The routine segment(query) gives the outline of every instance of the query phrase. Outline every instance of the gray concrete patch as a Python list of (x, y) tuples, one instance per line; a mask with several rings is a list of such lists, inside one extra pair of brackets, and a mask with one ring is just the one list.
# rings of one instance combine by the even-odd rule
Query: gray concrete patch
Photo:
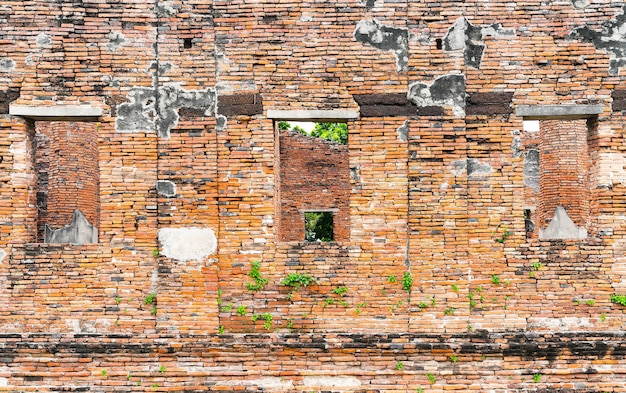
[[(615, 19), (608, 20), (604, 22), (599, 30), (595, 30), (596, 25), (591, 26), (589, 25), (581, 26), (574, 28), (566, 38), (576, 40), (587, 43), (592, 43), (596, 48), (604, 51), (610, 54), (611, 60), (609, 64), (609, 75), (615, 76), (619, 74), (619, 69), (626, 64), (626, 4), (622, 9), (622, 14), (617, 15)], [(584, 8), (587, 0), (574, 0), (573, 5), (577, 8)]]
[(465, 94), (465, 79), (464, 75), (456, 74), (450, 74), (439, 77), (430, 84), (419, 82), (412, 83), (409, 87), (408, 99), (418, 107), (441, 106), (452, 106), (455, 116), (464, 116), (466, 99)]
[(510, 36), (515, 35), (515, 31), (510, 29), (504, 29), (500, 23), (496, 23), (484, 26), (475, 26), (462, 16), (455, 23), (448, 31), (444, 37), (443, 42), (443, 47), (445, 51), (456, 51), (463, 50), (466, 64), (479, 69), (482, 59), (484, 50), (486, 46), (484, 40), (484, 36)]
[(530, 148), (526, 150), (524, 157), (524, 168), (523, 172), (524, 178), (524, 182), (525, 186), (532, 188), (535, 192), (539, 192), (540, 182), (540, 174), (539, 170), (540, 166), (540, 157), (539, 150), (534, 148)]
[(158, 180), (156, 186), (157, 193), (161, 196), (169, 197), (173, 197), (176, 196), (176, 186), (173, 182), (165, 180)]
[(41, 32), (42, 33), (38, 34), (35, 41), (37, 45), (41, 47), (44, 46), (50, 45), (52, 41), (51, 36)]
[(344, 121), (353, 120), (358, 118), (358, 113), (356, 110), (348, 109), (320, 110), (271, 110), (267, 110), (267, 118), (278, 120), (307, 121), (336, 121), (340, 122)]
[(51, 120), (74, 119), (96, 119), (100, 117), (103, 112), (102, 108), (96, 107), (89, 105), (64, 105), (42, 106), (9, 105), (9, 114), (38, 120)]
[(202, 110), (208, 115), (213, 115), (216, 95), (214, 89), (196, 90), (185, 90), (177, 86), (166, 86), (158, 89), (139, 87), (133, 88), (129, 93), (128, 98), (129, 102), (120, 104), (116, 109), (117, 116), (116, 121), (116, 132), (125, 133), (142, 132), (156, 130), (161, 138), (169, 138), (171, 129), (177, 125), (179, 119), (178, 110), (182, 108)]
[(550, 222), (547, 228), (539, 230), (539, 239), (583, 239), (587, 237), (587, 232), (585, 228), (577, 227), (571, 219), (564, 208), (561, 205), (556, 207), (554, 217)]
[(214, 231), (209, 228), (184, 227), (182, 228), (163, 228), (158, 231), (158, 237), (161, 248), (160, 252), (163, 256), (180, 261), (197, 260), (203, 259), (213, 254), (217, 248), (217, 240)]
[(370, 45), (380, 50), (393, 52), (396, 57), (396, 65), (397, 71), (406, 71), (408, 68), (408, 29), (404, 28), (399, 28), (382, 25), (377, 20), (361, 20), (357, 25), (354, 34), (355, 39), (360, 42)]
[(399, 140), (404, 142), (408, 141), (409, 125), (409, 124), (408, 120), (404, 122), (402, 126), (401, 126), (397, 129), (398, 137)]
[(588, 105), (584, 105), (523, 105), (516, 107), (515, 111), (516, 115), (522, 117), (526, 120), (537, 120), (560, 119), (577, 119), (593, 117), (602, 113), (604, 108), (602, 104)]
[(68, 243), (77, 245), (98, 243), (98, 229), (93, 226), (87, 219), (80, 210), (76, 209), (74, 212), (71, 224), (62, 228), (54, 230), (50, 228), (47, 224), (45, 225), (44, 238), (44, 243)]

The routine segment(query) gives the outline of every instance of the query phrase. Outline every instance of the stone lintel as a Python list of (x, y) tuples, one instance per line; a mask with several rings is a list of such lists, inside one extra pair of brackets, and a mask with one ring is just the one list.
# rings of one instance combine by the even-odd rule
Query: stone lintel
[(591, 105), (579, 105), (573, 104), (571, 105), (525, 105), (517, 106), (515, 112), (517, 116), (523, 117), (527, 120), (548, 120), (552, 119), (556, 120), (563, 119), (575, 119), (588, 118), (599, 115), (603, 112), (603, 105), (599, 104)]
[(270, 110), (267, 111), (267, 118), (276, 120), (295, 121), (309, 121), (316, 122), (314, 121), (334, 122), (332, 121), (343, 122), (358, 119), (358, 113), (356, 110), (348, 109), (318, 110)]
[(102, 108), (96, 107), (89, 105), (68, 105), (38, 106), (11, 105), (9, 107), (9, 114), (37, 120), (49, 120), (53, 121), (62, 120), (68, 120), (72, 121), (81, 120), (96, 120), (101, 116), (103, 112)]

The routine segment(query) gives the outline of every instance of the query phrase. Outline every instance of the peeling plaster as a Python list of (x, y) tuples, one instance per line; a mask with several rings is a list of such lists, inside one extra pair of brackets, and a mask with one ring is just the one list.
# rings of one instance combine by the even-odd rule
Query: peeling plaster
[(41, 47), (43, 46), (50, 45), (52, 41), (51, 36), (41, 32), (42, 33), (38, 34), (35, 41), (37, 45)]
[(572, 4), (575, 8), (579, 9), (583, 9), (588, 7), (590, 5), (590, 1), (588, 0), (572, 0)]
[(397, 130), (399, 140), (404, 142), (408, 141), (408, 135), (409, 129), (408, 124), (409, 126), (409, 121), (407, 120), (402, 124), (404, 125), (400, 126)]
[(359, 388), (361, 384), (360, 380), (353, 376), (339, 376), (335, 377), (327, 376), (304, 376), (302, 382), (304, 386), (308, 387), (331, 388), (341, 388), (345, 389), (352, 388)]
[(457, 74), (450, 74), (439, 77), (429, 85), (425, 83), (419, 82), (412, 83), (409, 87), (408, 98), (410, 101), (419, 107), (434, 106), (451, 106), (455, 116), (463, 117), (465, 114), (465, 79), (463, 75)]
[(513, 137), (511, 146), (512, 154), (513, 158), (519, 158), (521, 157), (523, 152), (522, 149), (522, 144), (521, 131), (519, 130), (512, 130), (511, 133)]
[(117, 51), (123, 44), (127, 42), (124, 35), (120, 32), (113, 32), (109, 33), (109, 42), (107, 43), (106, 50), (109, 52), (117, 52)]
[(619, 74), (619, 69), (626, 65), (626, 4), (622, 9), (622, 14), (617, 15), (615, 19), (608, 20), (603, 23), (600, 31), (594, 30), (588, 25), (577, 27), (567, 36), (568, 39), (577, 40), (586, 43), (593, 43), (596, 48), (607, 52), (610, 56), (609, 71), (609, 75), (615, 76)]
[(468, 158), (464, 160), (457, 160), (452, 162), (452, 166), (451, 173), (456, 176), (460, 176), (467, 172), (467, 176), (478, 175), (488, 175), (493, 171), (492, 167), (488, 164), (482, 163), (478, 160), (473, 158)]
[(382, 25), (377, 20), (361, 20), (357, 25), (354, 34), (355, 39), (360, 42), (370, 45), (380, 50), (393, 52), (396, 57), (396, 67), (397, 71), (406, 71), (408, 68), (408, 29), (399, 28)]
[(511, 36), (515, 35), (515, 31), (511, 29), (504, 29), (500, 23), (496, 23), (485, 26), (475, 26), (462, 16), (455, 23), (448, 31), (444, 38), (444, 50), (449, 52), (463, 50), (466, 64), (479, 69), (482, 59), (484, 50), (486, 46), (484, 42), (484, 36)]
[(209, 228), (186, 227), (182, 228), (161, 228), (158, 232), (158, 237), (161, 248), (161, 255), (180, 261), (199, 260), (207, 257), (213, 254), (217, 248), (217, 240), (214, 231)]
[(4, 58), (0, 59), (0, 72), (9, 72), (15, 69), (16, 65), (15, 61), (10, 58), (6, 57), (8, 58)]
[(176, 195), (176, 184), (170, 181), (164, 180), (159, 180), (158, 182), (157, 180), (156, 188), (157, 192), (160, 196), (169, 197), (175, 197)]
[(524, 182), (525, 186), (532, 188), (535, 192), (539, 192), (540, 182), (540, 174), (539, 170), (540, 162), (540, 157), (539, 150), (534, 148), (530, 148), (525, 152), (524, 157), (524, 170), (523, 168)]
[(207, 116), (213, 115), (216, 95), (214, 89), (196, 90), (186, 90), (177, 86), (165, 86), (156, 90), (152, 88), (140, 87), (133, 88), (128, 95), (129, 102), (117, 106), (116, 131), (122, 133), (141, 132), (156, 129), (160, 137), (168, 138), (171, 130), (178, 124), (179, 117), (178, 110), (184, 108), (203, 110)]

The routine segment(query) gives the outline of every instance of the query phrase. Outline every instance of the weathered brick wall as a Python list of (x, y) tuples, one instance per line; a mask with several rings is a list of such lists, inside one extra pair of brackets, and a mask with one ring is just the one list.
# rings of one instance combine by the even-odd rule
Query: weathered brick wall
[(333, 210), (333, 240), (338, 241), (348, 240), (350, 235), (349, 218), (349, 202), (351, 186), (350, 181), (350, 171), (348, 163), (348, 146), (322, 140), (317, 138), (304, 136), (298, 132), (285, 131), (280, 134), (280, 182), (279, 186), (280, 200), (280, 222), (278, 228), (278, 236), (281, 241), (303, 241), (305, 237), (304, 216), (304, 211), (318, 211)]
[[(190, 391), (334, 391), (351, 392), (475, 390), (482, 391), (624, 391), (621, 332), (626, 324), (623, 306), (610, 302), (611, 294), (626, 294), (625, 158), (623, 128), (626, 105), (623, 3), (612, 1), (512, 2), (399, 2), (344, 0), (336, 2), (214, 1), (123, 2), (0, 1), (0, 274), (0, 391), (129, 391), (186, 389)], [(269, 116), (274, 110), (340, 110), (354, 114), (337, 120), (347, 121), (351, 139), (347, 153), (349, 236), (330, 245), (281, 240), (279, 231), (282, 181), (276, 120), (294, 120)], [(54, 121), (66, 130), (74, 122), (87, 122), (97, 138), (99, 217), (99, 243), (85, 246), (41, 245), (38, 241), (37, 181), (45, 176), (37, 161), (35, 122)], [(542, 170), (552, 161), (542, 150), (542, 133), (525, 132), (520, 107), (546, 108), (548, 104), (575, 110), (600, 107), (597, 112), (546, 120), (575, 120), (581, 139), (571, 153), (580, 169), (567, 168), (564, 174), (583, 176), (582, 192), (562, 193)], [(561, 203), (584, 207), (570, 216), (589, 231), (586, 239), (540, 240), (541, 202), (553, 197)], [(60, 110), (78, 105), (102, 110), (102, 116), (10, 115), (18, 106)], [(291, 272), (315, 276), (317, 283), (294, 292), (281, 282)], [(256, 292), (248, 289), (252, 261), (257, 261), (266, 284)]]

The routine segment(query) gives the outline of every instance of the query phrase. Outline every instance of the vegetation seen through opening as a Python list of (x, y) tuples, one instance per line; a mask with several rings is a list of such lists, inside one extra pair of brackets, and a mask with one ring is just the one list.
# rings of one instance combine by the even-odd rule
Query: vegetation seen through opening
[(333, 241), (333, 212), (305, 212), (305, 241), (317, 241), (328, 242)]
[(288, 121), (281, 121), (277, 124), (280, 130), (292, 130), (297, 131), (305, 135), (311, 136), (346, 145), (348, 142), (348, 131), (346, 123), (318, 122), (314, 124), (314, 126), (310, 132), (306, 130), (298, 125), (292, 126)]

